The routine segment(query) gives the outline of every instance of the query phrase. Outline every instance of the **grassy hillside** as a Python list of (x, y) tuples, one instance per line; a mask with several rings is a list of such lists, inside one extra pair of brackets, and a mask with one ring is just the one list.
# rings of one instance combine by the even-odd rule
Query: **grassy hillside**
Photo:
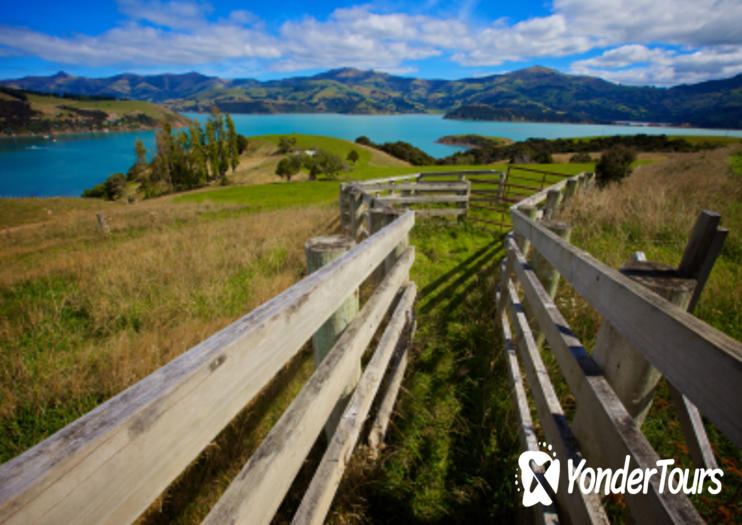
[[(55, 214), (52, 221), (2, 231), (0, 242), (0, 345), (4, 350), (0, 355), (0, 458), (5, 461), (180, 354), (194, 344), (297, 281), (304, 274), (303, 242), (313, 235), (330, 230), (337, 214), (335, 208), (319, 204), (256, 212), (226, 202), (176, 203), (167, 197), (130, 206), (113, 204), (99, 206), (112, 230), (108, 237), (99, 231), (93, 207), (80, 199), (81, 208), (70, 205), (68, 211)], [(28, 216), (34, 216), (35, 199), (15, 201), (19, 211), (30, 200)]]
[[(699, 212), (705, 209), (717, 211), (722, 215), (722, 226), (729, 229), (728, 236), (694, 312), (696, 316), (736, 339), (742, 341), (742, 166), (733, 171), (733, 159), (742, 158), (742, 147), (734, 146), (723, 149), (677, 156), (666, 161), (640, 166), (623, 184), (577, 197), (564, 218), (573, 224), (572, 242), (613, 267), (618, 267), (629, 259), (634, 251), (643, 250), (648, 259), (676, 266), (681, 259), (686, 242)], [(718, 497), (706, 495), (692, 498), (709, 523), (737, 523), (741, 511), (742, 479), (742, 453), (711, 424), (706, 423), (715, 453), (724, 471), (724, 489)], [(661, 457), (675, 457), (684, 468), (692, 466), (667, 386), (663, 380), (643, 430)], [(588, 349), (592, 346), (601, 319), (578, 295), (564, 286), (556, 302), (563, 306), (568, 305), (566, 319)]]
[(125, 97), (167, 103), (180, 111), (207, 111), (216, 103), (222, 111), (236, 113), (291, 113), (324, 112), (355, 114), (445, 112), (451, 118), (572, 122), (646, 121), (719, 128), (742, 128), (742, 75), (727, 79), (665, 89), (661, 88), (617, 85), (595, 77), (568, 75), (543, 67), (533, 67), (508, 73), (456, 80), (436, 80), (402, 77), (379, 72), (347, 68), (332, 70), (309, 77), (296, 77), (262, 82), (254, 79), (222, 79), (191, 73), (180, 75), (119, 75), (108, 78), (90, 79), (61, 73), (48, 77), (29, 77), (1, 82), (8, 86), (57, 93), (61, 92)]
[(15, 134), (96, 131), (121, 131), (156, 128), (163, 120), (169, 122), (175, 127), (188, 125), (190, 120), (164, 107), (150, 102), (129, 100), (95, 100), (45, 95), (0, 87), (0, 134), (10, 135)]
[[(282, 156), (276, 154), (278, 136), (251, 137), (252, 162), (234, 176), (245, 182), (266, 178), (265, 183), (205, 190), (126, 205), (76, 199), (8, 199), (0, 202), (0, 229), (0, 347), (8, 350), (0, 355), (0, 462), (14, 456), (300, 279), (304, 274), (303, 242), (311, 236), (338, 231), (338, 181), (280, 183), (270, 170)], [(329, 523), (510, 522), (516, 519), (519, 499), (511, 480), (520, 454), (507, 375), (494, 320), (493, 287), (502, 248), (500, 237), (471, 223), (459, 225), (449, 220), (419, 220), (410, 238), (417, 251), (412, 277), (418, 285), (417, 332), (409, 368), (381, 458), (372, 461), (362, 446), (355, 455), (329, 517)], [(741, 340), (742, 196), (739, 175), (732, 175), (730, 166), (742, 164), (742, 154), (727, 149), (671, 157), (669, 161), (643, 165), (620, 187), (593, 193), (575, 202), (568, 218), (575, 224), (574, 242), (616, 267), (638, 248), (653, 259), (676, 264), (698, 209), (719, 209), (731, 234), (698, 308), (698, 315)], [(199, 522), (313, 370), (311, 354), (305, 351), (282, 372), (270, 388), (222, 433), (139, 521), (144, 523)], [(346, 141), (297, 135), (297, 148), (321, 147), (344, 157), (351, 148), (359, 150), (360, 161), (340, 178), (356, 179), (449, 168), (445, 166), (414, 168)], [(723, 500), (699, 501), (707, 520), (731, 523), (739, 513), (739, 484), (728, 483), (740, 470), (739, 452), (714, 434), (725, 471)], [(661, 396), (645, 428), (662, 456), (686, 458), (672, 414)], [(558, 300), (572, 311), (569, 321), (589, 346), (599, 320), (573, 295), (562, 293)], [(288, 520), (310, 475), (304, 472), (284, 504), (278, 521)], [(557, 164), (538, 167), (567, 174), (592, 169), (592, 165)], [(94, 212), (103, 211), (112, 230), (109, 237), (98, 231)], [(321, 455), (324, 438), (320, 438), (308, 466)]]

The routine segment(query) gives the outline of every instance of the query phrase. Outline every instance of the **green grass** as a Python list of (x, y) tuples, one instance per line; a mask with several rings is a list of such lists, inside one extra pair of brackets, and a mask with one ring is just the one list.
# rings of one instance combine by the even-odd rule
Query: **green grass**
[(81, 109), (100, 110), (121, 115), (127, 113), (142, 113), (158, 121), (165, 119), (167, 117), (171, 118), (177, 116), (163, 107), (150, 102), (130, 100), (78, 100), (48, 96), (29, 94), (28, 99), (33, 105), (56, 106), (63, 105)]
[(117, 207), (117, 204), (96, 199), (85, 199), (61, 197), (51, 198), (0, 198), (0, 228), (7, 228), (29, 223), (55, 220), (61, 214), (66, 214), (72, 212), (105, 210)]
[(359, 155), (358, 165), (365, 166), (371, 160), (371, 152), (349, 141), (323, 136), (300, 134), (287, 134), (265, 135), (258, 137), (272, 142), (277, 145), (281, 137), (288, 136), (296, 139), (296, 149), (301, 150), (323, 149), (339, 156), (345, 161), (348, 154), (351, 149), (355, 149)]
[(738, 137), (734, 137), (710, 135), (705, 136), (703, 135), (668, 135), (669, 139), (674, 140), (679, 139), (684, 140), (693, 145), (702, 145), (707, 144), (719, 146), (726, 146), (742, 142), (742, 138)]
[(738, 175), (742, 175), (742, 153), (738, 153), (731, 154), (730, 161), (730, 165), (733, 171)]
[(396, 409), (396, 414), (384, 454), (380, 461), (369, 465), (360, 488), (340, 489), (340, 501), (334, 511), (336, 516), (362, 508), (365, 519), (377, 523), (461, 522), (484, 523), (512, 522), (515, 517), (517, 502), (513, 484), (501, 482), (511, 479), (515, 471), (518, 452), (517, 431), (510, 418), (511, 406), (508, 382), (502, 354), (497, 352), (498, 332), (495, 326), (492, 294), (497, 265), (503, 254), (499, 238), (472, 224), (459, 225), (451, 220), (418, 220), (410, 240), (416, 248), (416, 259), (410, 276), (418, 284), (417, 331), (406, 381)]
[[(644, 251), (648, 259), (676, 266), (679, 262), (697, 214), (705, 208), (722, 214), (722, 226), (729, 228), (729, 234), (702, 293), (694, 315), (735, 339), (742, 340), (742, 186), (738, 176), (731, 174), (730, 166), (739, 168), (740, 155), (738, 147), (736, 152), (719, 149), (684, 156), (640, 168), (620, 185), (579, 198), (570, 209), (567, 218), (574, 226), (572, 243), (616, 269), (637, 250)], [(708, 421), (706, 427), (717, 458), (724, 473), (722, 493), (717, 496), (707, 494), (690, 497), (705, 519), (714, 523), (735, 523), (742, 512), (742, 453)], [(692, 466), (666, 382), (662, 381), (658, 387), (653, 404), (642, 430), (661, 458), (674, 458), (683, 468)], [(563, 285), (556, 300), (571, 327), (587, 349), (592, 348), (601, 319), (573, 290)], [(622, 522), (622, 511), (614, 508), (616, 521)], [(562, 400), (568, 402), (568, 397), (562, 388)], [(550, 369), (556, 371), (558, 366), (549, 362)]]
[(251, 211), (265, 211), (289, 207), (297, 207), (327, 202), (337, 199), (339, 195), (339, 183), (334, 181), (315, 181), (311, 182), (281, 183), (228, 187), (219, 189), (192, 193), (176, 197), (174, 201), (180, 203), (202, 203), (208, 201), (223, 203), (241, 204)]

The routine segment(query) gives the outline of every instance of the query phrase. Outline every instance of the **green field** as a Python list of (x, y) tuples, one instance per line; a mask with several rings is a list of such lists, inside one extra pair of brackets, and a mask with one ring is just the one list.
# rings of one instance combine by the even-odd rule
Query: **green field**
[[(304, 277), (303, 242), (310, 237), (338, 231), (339, 181), (453, 169), (507, 169), (506, 165), (409, 167), (345, 140), (297, 135), (298, 149), (324, 148), (345, 158), (351, 149), (359, 151), (360, 161), (336, 180), (282, 182), (213, 188), (129, 204), (77, 199), (6, 199), (0, 205), (0, 309), (0, 386), (0, 459), (8, 460)], [(416, 310), (418, 327), (409, 368), (382, 455), (372, 461), (361, 448), (352, 460), (328, 519), (329, 523), (369, 522), (374, 523), (510, 523), (517, 518), (519, 495), (511, 481), (520, 452), (507, 375), (494, 315), (494, 284), (503, 252), (500, 230), (451, 220), (418, 219), (410, 238), (417, 251), (412, 277), (420, 290)], [(730, 234), (697, 309), (698, 317), (742, 340), (742, 153), (719, 149), (639, 166), (623, 185), (579, 197), (564, 218), (574, 223), (573, 243), (616, 268), (638, 249), (654, 260), (677, 264), (696, 213), (705, 208), (720, 210)], [(200, 522), (312, 371), (311, 353), (303, 352), (263, 395), (237, 418), (151, 508), (142, 522)], [(724, 491), (719, 499), (695, 499), (706, 520), (731, 524), (742, 512), (740, 452), (710, 426), (715, 448), (725, 470)], [(664, 386), (643, 430), (661, 455), (689, 462)], [(601, 319), (564, 285), (557, 299), (573, 329), (589, 348)], [(251, 138), (255, 163), (245, 160), (243, 176), (269, 168), (281, 157), (274, 152), (280, 135)], [(276, 521), (289, 520), (309, 475), (302, 473)], [(569, 175), (593, 169), (592, 163), (524, 166)], [(112, 231), (106, 236), (97, 227), (95, 212), (104, 213)], [(534, 186), (559, 180), (557, 175), (531, 174)], [(620, 503), (611, 502), (611, 518), (618, 523), (626, 519)], [(565, 407), (574, 406), (563, 384), (556, 384)], [(546, 350), (543, 357), (557, 376), (554, 360)], [(510, 165), (513, 175), (530, 176)]]

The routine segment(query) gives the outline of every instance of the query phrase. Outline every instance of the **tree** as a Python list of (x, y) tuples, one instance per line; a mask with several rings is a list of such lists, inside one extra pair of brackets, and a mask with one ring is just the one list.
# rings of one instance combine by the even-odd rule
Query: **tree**
[(279, 138), (278, 147), (278, 151), (281, 155), (289, 152), (293, 150), (296, 144), (296, 138), (288, 136), (283, 136)]
[(356, 138), (355, 141), (357, 144), (366, 145), (364, 146), (374, 147), (375, 145), (367, 136), (363, 135)]
[(135, 162), (127, 172), (127, 180), (139, 180), (144, 174), (147, 167), (147, 151), (141, 139), (137, 139), (135, 142)]
[(211, 120), (207, 120), (206, 125), (206, 143), (208, 162), (210, 169), (212, 179), (216, 179), (219, 174), (219, 162), (220, 158), (219, 149), (216, 136), (215, 122)]
[(290, 182), (292, 176), (299, 172), (302, 165), (302, 158), (298, 155), (291, 155), (280, 160), (275, 173)]
[(233, 174), (239, 162), (239, 153), (237, 133), (236, 134), (234, 123), (229, 114), (226, 114), (227, 136), (227, 148), (229, 163)]
[(569, 162), (572, 163), (592, 163), (592, 158), (588, 152), (577, 152), (570, 157)]
[(345, 168), (345, 166), (341, 158), (334, 153), (323, 150), (317, 150), (315, 156), (322, 172), (323, 172), (330, 178), (336, 178), (338, 173)]
[(350, 150), (346, 158), (348, 161), (354, 164), (359, 160), (359, 155), (357, 151), (353, 149), (351, 150)]
[[(228, 138), (224, 126), (224, 120), (222, 115), (218, 115), (215, 125), (215, 131), (218, 153), (218, 173), (221, 178), (224, 179), (227, 171), (230, 164)], [(221, 184), (226, 184), (223, 179)]]
[(346, 168), (341, 158), (337, 154), (320, 149), (316, 149), (314, 155), (304, 155), (302, 159), (302, 163), (309, 172), (309, 180), (312, 181), (316, 180), (318, 174), (325, 173), (330, 178), (335, 178), (340, 171)]
[(172, 157), (173, 147), (172, 126), (167, 122), (163, 122), (162, 127), (156, 134), (156, 140), (157, 154), (151, 164), (151, 178), (155, 181), (163, 180), (167, 186), (172, 186), (172, 165), (173, 159)]
[[(102, 189), (103, 191), (101, 196), (109, 200), (115, 200), (121, 198), (126, 191), (127, 184), (126, 177), (123, 173), (115, 173), (107, 178), (102, 185)], [(98, 188), (97, 185), (94, 190)]]
[(198, 186), (204, 186), (208, 179), (208, 152), (205, 143), (205, 136), (200, 124), (197, 123), (190, 128), (190, 146), (191, 166), (194, 171)]
[(621, 182), (623, 178), (629, 175), (632, 170), (631, 163), (636, 159), (636, 155), (634, 151), (623, 146), (615, 146), (602, 154), (600, 159), (595, 168), (597, 182), (600, 187), (604, 187), (612, 182)]
[(240, 154), (244, 153), (248, 148), (248, 141), (246, 137), (240, 134), (237, 135), (238, 153)]
[(547, 151), (538, 151), (534, 156), (534, 162), (542, 164), (549, 164), (553, 163), (552, 154)]

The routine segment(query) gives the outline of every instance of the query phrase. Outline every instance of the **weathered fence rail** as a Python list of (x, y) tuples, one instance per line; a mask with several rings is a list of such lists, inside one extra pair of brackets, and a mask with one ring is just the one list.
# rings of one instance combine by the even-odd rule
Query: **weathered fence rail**
[[(603, 316), (606, 329), (600, 352), (611, 352), (617, 339), (628, 358), (646, 360), (647, 378), (656, 370), (670, 381), (694, 458), (709, 465), (715, 463), (699, 416), (701, 412), (738, 446), (742, 446), (739, 400), (742, 396), (742, 345), (630, 278), (569, 244), (568, 228), (552, 219), (578, 192), (592, 184), (593, 174), (579, 174), (546, 187), (547, 175), (553, 180), (560, 174), (517, 167), (537, 178), (489, 170), (423, 173), (342, 184), (340, 198), (342, 226), (360, 243), (284, 292), (0, 468), (0, 523), (127, 523), (135, 520), (300, 350), (313, 335), (324, 329), (369, 277), (374, 284), (371, 296), (332, 337), (328, 348), (316, 353), (317, 369), (207, 516), (206, 523), (270, 523), (323, 427), (329, 443), (292, 522), (296, 524), (323, 522), (376, 396), (381, 399), (367, 440), (373, 449), (382, 442), (404, 373), (414, 322), (415, 284), (408, 280), (415, 253), (407, 238), (417, 215), (450, 215), (504, 228), (512, 226), (496, 214), (508, 212), (514, 230), (504, 239), (507, 256), (503, 261), (497, 293), (497, 325), (501, 326), (523, 449), (536, 451), (539, 446), (522, 366), (541, 429), (560, 457), (607, 467), (621, 467), (627, 455), (631, 467), (653, 468), (659, 458), (641, 431), (637, 416), (596, 354), (591, 355), (573, 333), (553, 300), (560, 276)], [(696, 286), (686, 301), (692, 310), (725, 236), (716, 219), (706, 214), (693, 234), (677, 272)], [(656, 477), (648, 483), (648, 493), (625, 495), (635, 522), (695, 523), (703, 521), (687, 497), (661, 490)], [(599, 495), (558, 490), (555, 505), (538, 508), (538, 521), (557, 524), (561, 515), (576, 523), (608, 523)], [(555, 357), (565, 382), (576, 400), (576, 417), (569, 422), (541, 354), (544, 340)], [(377, 347), (361, 374), (361, 356), (379, 331)], [(538, 191), (508, 208), (517, 190)], [(413, 211), (396, 207), (434, 205)], [(528, 260), (531, 249), (539, 257)]]
[(365, 237), (371, 230), (369, 222), (369, 209), (405, 209), (413, 207), (418, 216), (447, 216), (494, 226), (501, 230), (513, 228), (508, 219), (509, 204), (516, 202), (521, 197), (543, 189), (547, 176), (554, 178), (564, 178), (568, 176), (556, 172), (516, 167), (504, 171), (492, 170), (471, 170), (415, 173), (407, 175), (367, 180), (341, 184), (340, 197), (343, 229), (356, 239)]
[[(381, 265), (385, 275), (357, 316), (351, 321), (310, 379), (207, 517), (209, 523), (242, 521), (253, 524), (269, 523), (310, 449), (348, 384), (348, 378), (396, 300), (391, 319), (327, 451), (333, 457), (320, 463), (321, 477), (311, 488), (311, 512), (302, 510), (295, 520), (321, 520), (337, 484), (327, 483), (337, 479), (357, 438), (356, 428), (365, 418), (397, 343), (404, 342), (403, 326), (411, 326), (415, 287), (409, 280), (409, 271), (414, 259), (414, 248), (406, 247), (408, 234), (414, 223), (414, 212), (391, 217), (375, 234), (306, 278), (18, 457), (0, 466), (0, 523), (128, 523), (134, 521), (270, 381), (353, 292)], [(381, 439), (389, 414), (388, 407), (375, 424), (375, 444)], [(393, 402), (399, 388), (399, 381), (392, 380), (383, 402)], [(395, 378), (406, 359), (398, 355), (392, 374)], [(330, 461), (332, 475), (325, 476)]]
[[(582, 175), (563, 180), (517, 203), (510, 211), (514, 230), (506, 239), (507, 258), (503, 261), (497, 295), (497, 324), (502, 326), (516, 408), (520, 418), (521, 442), (526, 450), (539, 450), (520, 366), (524, 367), (543, 433), (564, 460), (585, 458), (590, 465), (605, 468), (621, 468), (627, 455), (631, 467), (655, 468), (659, 457), (641, 431), (639, 417), (626, 410), (631, 399), (618, 397), (618, 378), (637, 370), (635, 361), (647, 360), (649, 369), (656, 368), (680, 394), (679, 412), (697, 408), (738, 446), (742, 446), (742, 423), (739, 405), (742, 394), (742, 344), (711, 327), (635, 280), (576, 248), (556, 233), (561, 225), (541, 219), (551, 217), (581, 189), (590, 186), (592, 175)], [(623, 353), (618, 371), (608, 375), (576, 337), (554, 302), (556, 281), (560, 276), (582, 296), (614, 331), (610, 337), (598, 335), (595, 351), (614, 355), (629, 344), (632, 353)], [(655, 477), (648, 484), (648, 494), (625, 494), (633, 519), (639, 523), (695, 523), (704, 521), (684, 494), (661, 489)], [(682, 275), (673, 270), (670, 287), (691, 281), (696, 299), (723, 241), (723, 229), (703, 227), (709, 214), (702, 214), (681, 263), (696, 269)], [(588, 498), (561, 490), (556, 493), (559, 510), (578, 523), (607, 523), (607, 518), (595, 493)], [(542, 333), (576, 402), (576, 417), (570, 422), (561, 406), (541, 357), (538, 333)], [(684, 428), (689, 448), (706, 450), (706, 466), (716, 466), (699, 416)], [(649, 390), (649, 402), (659, 375), (627, 378)], [(553, 507), (540, 507), (539, 521), (553, 522), (558, 518)], [(551, 265), (552, 275), (537, 274), (539, 257)], [(706, 232), (709, 238), (703, 240), (698, 232)], [(527, 258), (531, 248), (535, 258)]]

